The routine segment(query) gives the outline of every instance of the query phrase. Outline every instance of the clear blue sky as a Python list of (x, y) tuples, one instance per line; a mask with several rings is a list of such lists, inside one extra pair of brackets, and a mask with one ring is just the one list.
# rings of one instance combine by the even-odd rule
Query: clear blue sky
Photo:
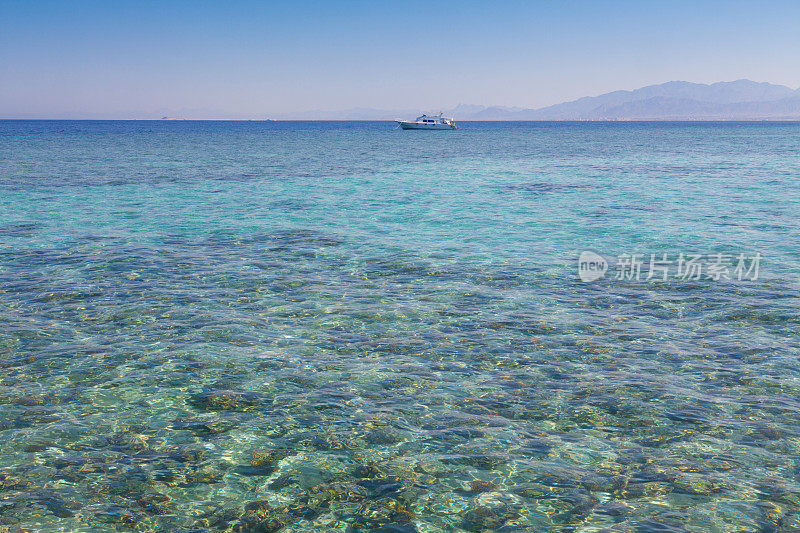
[(392, 109), (448, 108), (459, 103), (538, 107), (583, 96), (674, 80), (702, 82), (726, 81), (743, 78), (800, 87), (800, 1), (497, 1), (290, 1), (34, 1), (0, 0), (0, 117), (145, 116), (173, 113), (203, 117), (261, 117), (291, 111), (361, 107)]

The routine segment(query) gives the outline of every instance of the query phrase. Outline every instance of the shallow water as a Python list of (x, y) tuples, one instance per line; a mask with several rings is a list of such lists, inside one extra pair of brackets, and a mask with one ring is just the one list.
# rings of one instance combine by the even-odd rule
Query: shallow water
[[(800, 527), (800, 273), (800, 124), (474, 123), (453, 132), (403, 132), (386, 123), (64, 122), (0, 121), (0, 523), (12, 531), (205, 530), (266, 531), (790, 531)], [(585, 249), (613, 257), (631, 254), (762, 254), (757, 280), (616, 280), (613, 272), (591, 284), (578, 280), (577, 257)]]

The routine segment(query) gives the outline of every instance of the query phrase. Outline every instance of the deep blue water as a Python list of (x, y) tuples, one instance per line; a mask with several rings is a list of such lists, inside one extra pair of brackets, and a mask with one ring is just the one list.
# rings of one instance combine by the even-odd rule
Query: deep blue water
[[(402, 131), (387, 122), (0, 121), (0, 526), (47, 531), (193, 531), (791, 531), (800, 527), (800, 123), (463, 123), (458, 131)], [(606, 277), (588, 284), (578, 278), (578, 256), (589, 249), (611, 261)], [(680, 256), (700, 255), (701, 275), (680, 277), (676, 271)], [(669, 261), (668, 280), (647, 279), (652, 254)], [(642, 259), (640, 276), (623, 276), (626, 253)], [(708, 275), (716, 256), (729, 279)], [(740, 258), (759, 273), (735, 271)]]

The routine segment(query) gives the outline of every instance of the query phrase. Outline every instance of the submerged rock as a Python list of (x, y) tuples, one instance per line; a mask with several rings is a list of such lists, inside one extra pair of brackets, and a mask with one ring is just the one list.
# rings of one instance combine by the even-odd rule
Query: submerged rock
[(92, 516), (94, 520), (102, 523), (132, 526), (143, 520), (147, 516), (144, 512), (119, 505), (111, 505), (102, 508), (94, 512)]
[(470, 531), (481, 532), (500, 528), (507, 522), (519, 517), (523, 508), (522, 500), (514, 494), (497, 492), (487, 492), (481, 494), (474, 499), (464, 518), (463, 527)]
[(18, 477), (12, 474), (8, 474), (4, 472), (0, 472), (0, 491), (17, 490), (21, 490), (27, 488), (27, 483)]
[(595, 499), (590, 499), (579, 503), (566, 512), (556, 517), (558, 520), (562, 520), (568, 523), (582, 522), (592, 514), (600, 502)]
[(275, 467), (285, 458), (296, 455), (297, 451), (286, 448), (277, 448), (269, 450), (260, 448), (252, 450), (251, 456), (250, 465), (254, 467), (262, 467), (264, 466)]
[(7, 510), (14, 508), (20, 509), (24, 509), (32, 505), (37, 505), (45, 508), (47, 511), (60, 518), (65, 518), (73, 516), (75, 510), (81, 509), (81, 505), (76, 502), (62, 498), (52, 491), (40, 490), (27, 492), (16, 492), (4, 493), (0, 498), (0, 511), (4, 516)]
[(401, 441), (402, 437), (395, 432), (384, 428), (377, 428), (366, 433), (363, 437), (367, 443), (375, 445), (387, 445), (394, 444)]
[(414, 512), (403, 502), (390, 497), (366, 502), (357, 512), (350, 529), (353, 533), (377, 532), (392, 533), (416, 533), (417, 529), (413, 522)]
[(236, 467), (235, 472), (241, 475), (248, 476), (267, 476), (272, 474), (276, 469), (281, 460), (285, 458), (296, 454), (298, 452), (285, 448), (279, 448), (268, 450), (259, 448), (252, 450), (251, 455), (250, 464)]
[(185, 474), (185, 479), (187, 484), (211, 484), (221, 482), (223, 478), (223, 474), (209, 469), (199, 469), (190, 471)]
[(688, 494), (701, 495), (710, 495), (722, 491), (722, 486), (719, 484), (709, 479), (703, 477), (697, 476), (681, 475), (676, 478), (674, 482), (677, 491)]
[(137, 500), (137, 503), (143, 511), (151, 515), (160, 515), (167, 514), (172, 509), (172, 503), (166, 495), (157, 492), (155, 493), (149, 493), (144, 495)]
[(496, 490), (497, 486), (492, 482), (487, 480), (473, 479), (467, 484), (463, 487), (456, 491), (465, 494), (479, 494), (485, 492), (491, 492)]
[(284, 508), (271, 506), (267, 501), (254, 501), (245, 505), (244, 509), (244, 513), (239, 521), (232, 526), (231, 531), (236, 532), (261, 533), (271, 533), (279, 531), (288, 525), (293, 522), (293, 516)]
[(263, 533), (274, 533), (300, 519), (311, 519), (318, 515), (317, 511), (309, 507), (300, 505), (276, 506), (266, 501), (254, 501), (245, 505), (243, 515), (231, 528), (232, 532)]
[(476, 467), (474, 468), (485, 470), (492, 470), (507, 463), (507, 459), (502, 457), (483, 454), (476, 454), (474, 455), (466, 455), (450, 459), (444, 459), (445, 462)]
[(359, 484), (342, 482), (335, 482), (331, 483), (327, 483), (315, 486), (308, 493), (309, 503), (321, 504), (333, 501), (340, 501), (357, 502), (365, 499), (368, 495), (368, 490)]
[(357, 484), (366, 490), (368, 498), (377, 498), (396, 494), (403, 489), (403, 484), (394, 477), (390, 477), (386, 478), (363, 479), (357, 482)]
[(237, 426), (239, 422), (223, 418), (220, 418), (214, 415), (203, 415), (184, 419), (178, 419), (173, 424), (173, 429), (180, 430), (189, 431), (199, 436), (217, 435), (229, 431)]
[(344, 450), (350, 450), (360, 448), (363, 446), (363, 442), (361, 442), (349, 435), (337, 434), (328, 434), (316, 437), (307, 442), (316, 449), (321, 451)]
[(277, 477), (276, 479), (269, 483), (268, 488), (271, 490), (278, 491), (286, 487), (299, 483), (299, 479), (295, 475), (289, 474), (284, 474)]
[(23, 452), (31, 453), (43, 451), (50, 447), (54, 446), (54, 442), (48, 439), (42, 438), (32, 438), (25, 442), (25, 443), (22, 447)]
[(628, 483), (626, 487), (618, 493), (622, 498), (631, 499), (664, 495), (674, 491), (674, 487), (670, 482), (654, 481), (645, 482)]
[(616, 522), (621, 521), (634, 512), (635, 508), (629, 505), (619, 501), (611, 500), (600, 505), (593, 510), (597, 514), (606, 516), (612, 519)]
[(269, 466), (261, 466), (241, 465), (234, 468), (234, 473), (244, 476), (269, 476), (275, 471), (275, 467)]
[(257, 405), (264, 403), (267, 399), (264, 395), (254, 392), (223, 389), (215, 389), (195, 394), (189, 399), (189, 403), (194, 407), (208, 411), (245, 411)]

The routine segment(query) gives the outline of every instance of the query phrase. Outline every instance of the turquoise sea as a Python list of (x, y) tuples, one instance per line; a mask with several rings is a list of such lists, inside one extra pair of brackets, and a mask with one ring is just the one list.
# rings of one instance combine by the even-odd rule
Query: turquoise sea
[[(387, 122), (0, 121), (0, 531), (483, 532), (789, 532), (800, 526), (800, 123), (463, 123), (457, 132), (403, 131)], [(701, 255), (701, 276), (648, 276), (651, 253), (677, 270), (679, 256)], [(578, 256), (588, 250), (609, 259), (606, 276), (591, 283), (578, 279)], [(629, 253), (643, 258), (640, 272), (622, 268)], [(717, 280), (708, 269), (713, 261), (727, 266)], [(735, 271), (741, 255), (750, 272)]]

